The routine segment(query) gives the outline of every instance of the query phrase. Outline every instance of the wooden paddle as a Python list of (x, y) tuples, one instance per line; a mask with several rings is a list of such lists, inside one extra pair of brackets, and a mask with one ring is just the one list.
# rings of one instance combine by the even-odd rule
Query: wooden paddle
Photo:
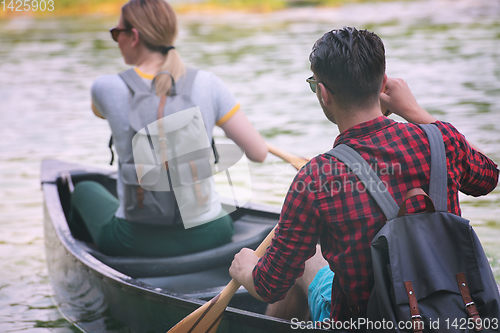
[(288, 162), (298, 170), (299, 170), (310, 160), (305, 158), (297, 156), (282, 150), (266, 142), (269, 152), (278, 157), (279, 157), (285, 161)]
[[(221, 321), (224, 312), (229, 302), (240, 286), (240, 284), (232, 279), (227, 286), (218, 295), (186, 317), (167, 332), (168, 333), (215, 333)], [(259, 258), (264, 255), (274, 236), (276, 225), (273, 229), (262, 242), (256, 250), (255, 253)]]
[[(232, 298), (241, 285), (232, 279), (227, 286), (214, 298), (196, 310), (170, 329), (167, 333), (215, 333), (221, 321), (224, 311)], [(268, 143), (267, 144), (269, 152), (281, 158), (294, 166), (298, 171), (309, 160), (286, 152)], [(274, 236), (276, 225), (255, 251), (256, 256), (261, 257), (264, 255)]]

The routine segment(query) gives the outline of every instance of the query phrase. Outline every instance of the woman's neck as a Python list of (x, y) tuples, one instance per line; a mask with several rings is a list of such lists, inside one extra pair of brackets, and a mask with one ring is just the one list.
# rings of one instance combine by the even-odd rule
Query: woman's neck
[(148, 74), (155, 75), (159, 72), (161, 67), (165, 60), (165, 56), (158, 52), (153, 52), (146, 49), (139, 57), (138, 61), (136, 63), (136, 67), (142, 72)]

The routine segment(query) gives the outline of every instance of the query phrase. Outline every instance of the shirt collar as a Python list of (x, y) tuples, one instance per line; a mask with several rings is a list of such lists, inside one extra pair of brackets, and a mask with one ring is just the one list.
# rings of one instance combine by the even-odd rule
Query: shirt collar
[(152, 80), (154, 79), (155, 75), (151, 74), (148, 74), (139, 70), (136, 66), (134, 69), (136, 72), (140, 77), (145, 79)]
[(339, 144), (348, 142), (350, 138), (351, 139), (357, 137), (366, 136), (373, 133), (381, 130), (396, 123), (395, 121), (384, 116), (381, 116), (374, 119), (356, 125), (344, 131), (338, 135), (333, 146), (337, 146)]

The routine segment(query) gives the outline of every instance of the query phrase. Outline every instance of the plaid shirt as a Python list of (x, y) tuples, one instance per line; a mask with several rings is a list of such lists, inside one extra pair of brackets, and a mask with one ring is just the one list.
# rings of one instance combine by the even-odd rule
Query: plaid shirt
[[(331, 319), (344, 320), (350, 318), (345, 294), (364, 312), (374, 283), (370, 249), (370, 242), (387, 220), (381, 210), (352, 172), (348, 171), (343, 163), (330, 156), (322, 154), (313, 159), (298, 172), (287, 194), (275, 236), (265, 256), (261, 258), (252, 272), (256, 291), (266, 301), (270, 303), (283, 299), (289, 289), (303, 273), (305, 261), (314, 254), (319, 239), (323, 255), (339, 279), (339, 287), (343, 291), (332, 290), (332, 300)], [(430, 153), (428, 140), (425, 133), (416, 125), (397, 122), (383, 116), (355, 126), (341, 133), (335, 141), (335, 145), (343, 143), (353, 148), (370, 164), (400, 206), (408, 190), (419, 187), (428, 193), (430, 170)], [(479, 152), (470, 147), (465, 138), (450, 124), (437, 121), (437, 125), (443, 135), (446, 151), (448, 170), (448, 211), (457, 215), (461, 215), (458, 191), (475, 196), (485, 195), (496, 187), (499, 173), (496, 164)], [(426, 210), (423, 197), (416, 197), (407, 203), (407, 212), (412, 213)]]

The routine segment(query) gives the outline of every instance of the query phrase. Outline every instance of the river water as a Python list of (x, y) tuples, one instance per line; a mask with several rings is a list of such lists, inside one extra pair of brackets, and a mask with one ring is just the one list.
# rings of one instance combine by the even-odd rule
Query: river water
[[(420, 104), (441, 120), (452, 122), (463, 134), (500, 165), (500, 2), (489, 0), (424, 0), (352, 5), (332, 9), (298, 8), (267, 14), (187, 14), (180, 16), (181, 29), (177, 46), (186, 64), (212, 71), (224, 80), (242, 104), (244, 112), (268, 141), (281, 148), (303, 156), (313, 156), (329, 149), (338, 133), (337, 128), (325, 119), (316, 99), (304, 80), (310, 75), (308, 57), (312, 44), (327, 30), (348, 25), (369, 29), (379, 34), (386, 44), (388, 75), (405, 78)], [(110, 38), (107, 30), (116, 24), (117, 18), (92, 16), (83, 18), (38, 19), (22, 18), (0, 21), (0, 128), (3, 138), (0, 142), (0, 332), (70, 332), (76, 330), (61, 317), (51, 300), (52, 293), (45, 262), (42, 222), (42, 197), (39, 182), (41, 160), (49, 158), (105, 166), (110, 161), (107, 146), (110, 131), (106, 122), (94, 117), (90, 110), (89, 88), (98, 75), (118, 72), (126, 68), (115, 43)], [(500, 281), (500, 192), (498, 188), (485, 198), (461, 197), (464, 217), (471, 219)], [(279, 205), (294, 174), (293, 169), (270, 155), (263, 165), (251, 164), (253, 201)], [(220, 139), (224, 135), (218, 128), (214, 135)]]

